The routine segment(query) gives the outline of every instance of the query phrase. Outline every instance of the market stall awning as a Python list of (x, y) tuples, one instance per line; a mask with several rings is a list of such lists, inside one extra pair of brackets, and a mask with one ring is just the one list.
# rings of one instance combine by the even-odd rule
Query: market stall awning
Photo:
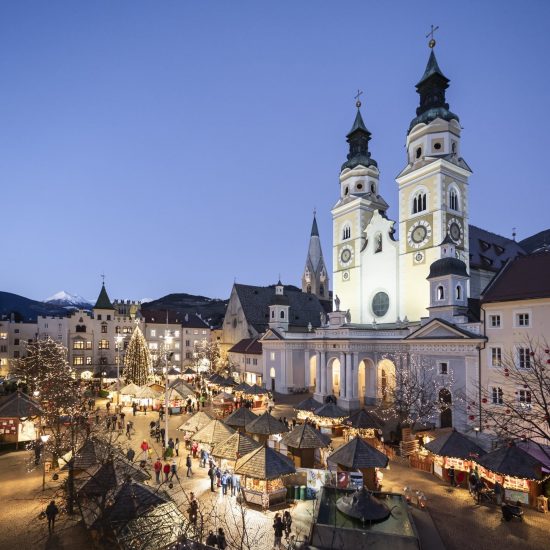
[(210, 423), (215, 417), (209, 413), (202, 410), (192, 415), (188, 420), (178, 427), (178, 430), (185, 431), (193, 432), (197, 431), (201, 429)]
[(44, 412), (41, 408), (39, 403), (19, 390), (5, 397), (0, 398), (0, 417), (5, 418), (17, 418), (21, 419), (26, 418), (40, 416), (44, 414)]
[(235, 396), (229, 393), (225, 392), (222, 392), (213, 397), (213, 402), (218, 402), (218, 403), (222, 402), (227, 401), (233, 402)]
[(331, 402), (323, 405), (314, 411), (314, 416), (321, 418), (328, 418), (333, 419), (344, 418), (348, 415), (345, 411), (335, 404)]
[(223, 458), (230, 460), (236, 460), (261, 446), (261, 444), (241, 432), (236, 432), (223, 442), (215, 446), (211, 453), (214, 457)]
[(382, 429), (384, 424), (383, 421), (373, 414), (364, 409), (362, 409), (351, 415), (344, 421), (344, 425), (351, 428), (360, 429)]
[(251, 390), (251, 386), (245, 382), (243, 382), (234, 387), (234, 391), (237, 392), (243, 392), (245, 393)]
[(122, 388), (119, 394), (124, 395), (134, 396), (140, 391), (141, 387), (133, 383), (131, 383)]
[(216, 385), (225, 380), (226, 379), (217, 373), (215, 373), (209, 377), (208, 378), (209, 382)]
[(135, 396), (136, 398), (143, 399), (157, 399), (162, 395), (161, 393), (156, 391), (150, 387), (148, 386), (142, 386)]
[(219, 382), (218, 385), (224, 387), (232, 387), (236, 385), (236, 383), (234, 379), (230, 377), (226, 377)]
[(542, 465), (542, 470), (546, 473), (550, 473), (550, 445), (539, 444), (529, 440), (522, 440), (516, 442), (517, 447), (523, 450), (532, 456), (539, 461)]
[(225, 419), (225, 423), (230, 426), (237, 428), (240, 427), (244, 427), (248, 424), (254, 421), (258, 418), (258, 415), (252, 412), (249, 408), (245, 407), (241, 407), (237, 409)]
[(246, 425), (245, 430), (249, 433), (261, 435), (273, 435), (283, 433), (288, 431), (286, 425), (266, 411), (255, 420), (249, 424)]
[(298, 404), (294, 406), (294, 409), (300, 411), (308, 411), (312, 412), (321, 407), (323, 404), (313, 398), (313, 397), (309, 397)]
[(171, 368), (167, 371), (167, 375), (170, 376), (178, 376), (181, 374), (179, 369), (178, 369), (174, 367), (169, 367)]
[(490, 471), (497, 474), (513, 477), (532, 480), (539, 480), (543, 479), (541, 462), (524, 450), (513, 444), (509, 444), (496, 450), (486, 454), (480, 458), (475, 460), (476, 463)]
[(193, 375), (193, 376), (197, 374), (194, 370), (188, 367), (188, 369), (187, 367), (183, 373), (183, 375)]
[(372, 468), (376, 467), (381, 468), (385, 468), (388, 463), (388, 457), (384, 454), (367, 443), (361, 437), (355, 437), (328, 456), (327, 461), (333, 463), (352, 469)]
[(486, 454), (484, 450), (474, 442), (460, 432), (454, 430), (442, 435), (424, 445), (425, 448), (434, 454), (441, 456), (466, 460), (476, 459)]
[(180, 379), (176, 379), (175, 383), (169, 384), (169, 388), (174, 389), (182, 396), (186, 398), (191, 397), (195, 397), (195, 390), (188, 385)]
[(192, 440), (210, 445), (212, 448), (227, 440), (229, 436), (235, 433), (234, 429), (228, 426), (220, 420), (214, 419), (192, 436)]
[(308, 449), (323, 448), (330, 445), (331, 439), (328, 435), (323, 434), (308, 423), (297, 425), (290, 433), (286, 433), (282, 436), (282, 440), (287, 446), (299, 449)]
[(254, 396), (266, 395), (267, 394), (267, 390), (263, 388), (262, 388), (256, 384), (250, 385), (250, 389), (245, 392), (245, 395)]
[(264, 445), (237, 460), (235, 467), (235, 473), (257, 479), (264, 480), (268, 480), (275, 479), (288, 474), (295, 473), (295, 465), (291, 459), (276, 451), (267, 445)]

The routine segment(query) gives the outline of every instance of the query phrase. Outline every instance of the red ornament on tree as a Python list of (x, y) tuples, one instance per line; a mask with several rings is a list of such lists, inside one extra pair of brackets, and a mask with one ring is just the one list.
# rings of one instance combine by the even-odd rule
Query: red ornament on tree
[(470, 415), (469, 418), (472, 422), (475, 418), (475, 417), (474, 415)]
[(483, 398), (482, 401), (483, 403), (487, 403), (487, 398)]

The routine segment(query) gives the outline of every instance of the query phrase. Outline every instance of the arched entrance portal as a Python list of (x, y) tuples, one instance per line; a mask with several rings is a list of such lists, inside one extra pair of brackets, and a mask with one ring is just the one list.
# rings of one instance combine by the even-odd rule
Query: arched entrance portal
[(341, 365), (339, 359), (335, 358), (330, 361), (328, 368), (327, 392), (330, 394), (331, 393), (338, 397), (340, 396), (341, 390)]
[(439, 391), (440, 417), (440, 427), (443, 428), (452, 427), (452, 398), (451, 394), (449, 390), (444, 388)]
[(358, 391), (357, 394), (361, 405), (365, 405), (367, 402), (366, 388), (367, 382), (367, 367), (365, 361), (362, 361), (359, 363), (357, 377), (358, 375), (357, 388)]
[(388, 403), (393, 400), (392, 395), (393, 390), (395, 387), (395, 365), (390, 359), (382, 359), (378, 365), (378, 373), (377, 396), (379, 402)]
[(317, 380), (317, 359), (315, 355), (309, 358), (309, 387), (312, 388), (310, 387), (316, 388)]

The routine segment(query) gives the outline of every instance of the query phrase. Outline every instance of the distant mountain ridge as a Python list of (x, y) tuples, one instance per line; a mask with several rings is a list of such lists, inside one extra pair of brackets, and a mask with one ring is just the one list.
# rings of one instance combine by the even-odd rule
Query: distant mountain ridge
[(86, 299), (81, 296), (72, 294), (65, 291), (61, 291), (48, 298), (44, 302), (46, 303), (71, 309), (73, 308), (82, 309), (90, 309), (94, 305), (91, 301)]
[(64, 316), (68, 313), (65, 307), (55, 304), (37, 301), (21, 296), (12, 293), (0, 291), (0, 319), (12, 319), (18, 322), (36, 322), (38, 316)]

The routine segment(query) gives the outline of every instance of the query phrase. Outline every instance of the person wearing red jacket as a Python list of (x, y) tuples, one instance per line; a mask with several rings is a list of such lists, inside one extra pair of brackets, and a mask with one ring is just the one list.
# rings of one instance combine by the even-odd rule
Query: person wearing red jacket
[(160, 484), (160, 475), (162, 471), (162, 463), (158, 457), (157, 459), (153, 466), (154, 468), (156, 479), (157, 484)]
[(168, 478), (171, 470), (171, 467), (169, 463), (167, 461), (163, 467), (163, 472), (165, 476), (165, 481), (168, 482)]

